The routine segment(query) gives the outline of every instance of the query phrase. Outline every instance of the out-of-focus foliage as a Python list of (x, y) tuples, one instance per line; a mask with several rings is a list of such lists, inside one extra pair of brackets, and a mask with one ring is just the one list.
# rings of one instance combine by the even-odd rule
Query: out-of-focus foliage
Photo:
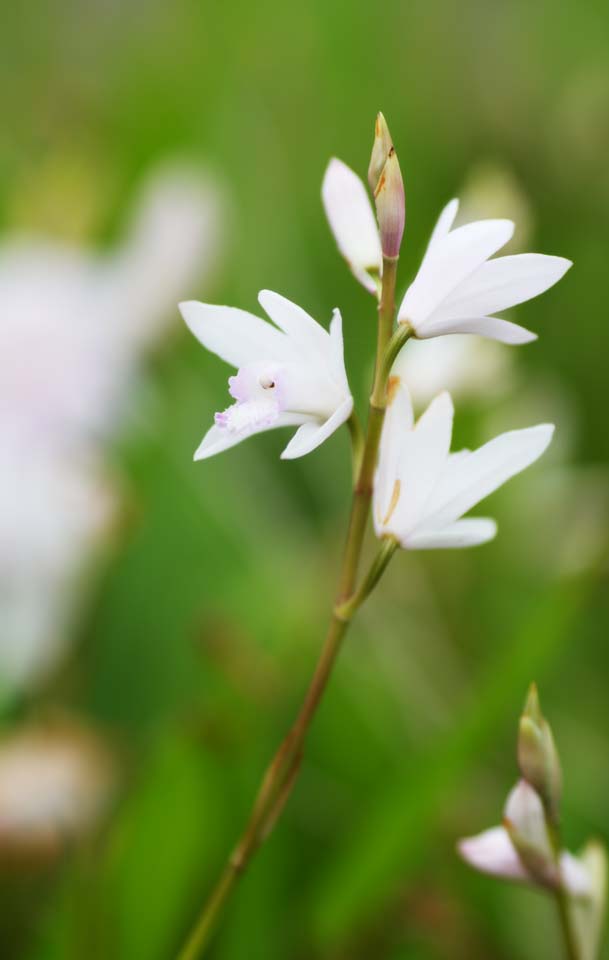
[[(41, 232), (61, 241), (113, 250), (133, 191), (148, 168), (176, 153), (216, 174), (227, 190), (224, 259), (211, 277), (205, 266), (182, 295), (254, 309), (259, 288), (278, 289), (327, 323), (334, 305), (342, 309), (351, 385), (363, 410), (374, 342), (374, 304), (343, 266), (324, 220), (318, 191), (326, 161), (334, 153), (365, 175), (377, 109), (383, 109), (399, 151), (408, 202), (400, 285), (411, 277), (439, 208), (463, 189), (476, 215), (515, 215), (526, 227), (526, 248), (570, 257), (576, 265), (555, 289), (518, 309), (518, 322), (540, 333), (539, 343), (509, 352), (504, 386), (456, 394), (456, 446), (480, 444), (502, 429), (555, 419), (557, 440), (543, 461), (492, 498), (500, 529), (496, 542), (471, 552), (399, 556), (354, 628), (312, 732), (300, 782), (272, 839), (244, 878), (210, 954), (217, 960), (463, 960), (558, 956), (551, 903), (470, 873), (454, 854), (455, 839), (491, 825), (516, 772), (513, 748), (517, 719), (529, 680), (538, 680), (565, 767), (566, 845), (575, 850), (589, 834), (609, 835), (609, 724), (606, 567), (609, 436), (606, 425), (609, 216), (609, 13), (604, 2), (398, 2), (235, 3), (43, 0), (5, 6), (0, 44), (0, 99), (3, 121), (0, 161), (0, 221), (4, 234)], [(113, 541), (84, 585), (67, 657), (40, 687), (3, 704), (4, 737), (45, 716), (76, 717), (98, 732), (114, 761), (114, 806), (98, 827), (44, 861), (0, 850), (0, 953), (9, 960), (163, 960), (172, 956), (248, 812), (262, 770), (290, 721), (311, 671), (330, 606), (349, 496), (349, 450), (342, 434), (300, 462), (278, 461), (286, 437), (270, 432), (200, 465), (191, 459), (214, 410), (225, 407), (227, 369), (189, 337), (176, 311), (166, 319), (174, 334), (149, 357), (132, 414), (103, 442), (107, 466), (120, 480), (122, 509)], [(485, 187), (472, 195), (477, 170)]]

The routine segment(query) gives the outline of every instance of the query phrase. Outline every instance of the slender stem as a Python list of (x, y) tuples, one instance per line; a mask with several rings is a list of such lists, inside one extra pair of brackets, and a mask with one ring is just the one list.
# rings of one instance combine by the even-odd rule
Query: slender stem
[(562, 881), (562, 873), (560, 860), (562, 847), (562, 840), (559, 819), (550, 812), (548, 805), (544, 803), (544, 812), (547, 830), (554, 856), (559, 878), (559, 883), (554, 890), (554, 896), (557, 907), (567, 960), (581, 960), (580, 953), (572, 921), (569, 902), (569, 896)]
[(361, 424), (356, 412), (353, 410), (347, 422), (347, 426), (349, 430), (351, 442), (353, 475), (354, 480), (356, 480), (360, 469), (363, 454), (365, 439)]
[(409, 323), (399, 323), (397, 328), (388, 343), (383, 358), (383, 375), (386, 380), (389, 376), (393, 365), (402, 348), (410, 337), (412, 336), (414, 331)]
[(355, 612), (365, 601), (377, 584), (399, 545), (397, 539), (388, 536), (384, 541), (373, 562), (357, 590), (353, 593), (351, 597), (335, 608), (335, 614), (342, 619), (350, 620)]
[(381, 300), (379, 304), (376, 362), (366, 435), (353, 493), (351, 512), (339, 580), (335, 606), (326, 637), (312, 679), (297, 717), (266, 771), (247, 825), (207, 902), (186, 944), (178, 956), (178, 960), (197, 960), (208, 945), (226, 903), (240, 876), (261, 844), (265, 841), (283, 810), (298, 775), (306, 736), (323, 694), (352, 616), (380, 577), (395, 548), (384, 545), (380, 553), (363, 585), (364, 594), (354, 594), (373, 485), (373, 479), (386, 403), (387, 377), (383, 361), (393, 328), (395, 309), (395, 292), (397, 259), (384, 258)]
[(558, 910), (561, 929), (563, 936), (565, 949), (565, 953), (567, 960), (581, 960), (580, 954), (573, 927), (569, 907), (569, 900), (568, 896), (563, 889), (556, 889), (555, 898)]

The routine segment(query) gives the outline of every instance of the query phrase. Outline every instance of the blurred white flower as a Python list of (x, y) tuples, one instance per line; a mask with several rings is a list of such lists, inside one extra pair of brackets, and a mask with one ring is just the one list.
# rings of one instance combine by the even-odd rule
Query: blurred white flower
[(0, 739), (0, 856), (8, 854), (56, 854), (69, 841), (91, 829), (107, 809), (113, 793), (115, 777), (114, 765), (107, 749), (97, 736), (80, 728), (65, 724), (57, 727), (31, 727)]
[(527, 195), (515, 173), (509, 166), (496, 162), (482, 161), (471, 169), (461, 189), (459, 211), (455, 221), (455, 226), (460, 226), (471, 221), (488, 218), (507, 217), (516, 223), (513, 237), (506, 245), (506, 252), (515, 252), (529, 243), (535, 226), (533, 212)]
[(407, 386), (416, 410), (425, 407), (441, 390), (446, 390), (454, 397), (465, 401), (499, 396), (505, 392), (513, 381), (512, 354), (501, 345), (485, 338), (464, 335), (446, 336), (423, 342), (412, 338), (405, 349), (401, 350), (393, 368), (393, 373), (401, 378)]
[(520, 881), (551, 888), (562, 885), (574, 897), (585, 897), (591, 893), (590, 877), (582, 861), (566, 851), (561, 852), (558, 862), (554, 854), (546, 825), (542, 803), (535, 790), (525, 780), (520, 780), (509, 794), (504, 811), (503, 825), (489, 829), (475, 836), (458, 841), (458, 850), (467, 863), (483, 873), (507, 879)]
[(326, 170), (322, 185), (322, 199), (327, 218), (339, 249), (357, 280), (373, 294), (377, 293), (377, 280), (382, 274), (382, 252), (378, 228), (373, 208), (363, 181), (342, 161), (332, 158)]
[(123, 410), (121, 405), (142, 351), (155, 343), (171, 319), (179, 291), (206, 278), (218, 255), (219, 197), (214, 187), (180, 168), (170, 168), (151, 177), (135, 210), (126, 238), (113, 253), (97, 255), (36, 239), (8, 240), (0, 250), (0, 425), (12, 427), (32, 441), (81, 443), (89, 432), (95, 434), (112, 427)]
[(377, 537), (394, 536), (405, 549), (455, 548), (481, 544), (493, 538), (496, 532), (495, 521), (485, 518), (460, 519), (467, 511), (513, 476), (535, 461), (549, 445), (554, 427), (546, 424), (502, 434), (475, 451), (449, 452), (452, 432), (453, 407), (450, 395), (445, 392), (437, 396), (415, 425), (412, 406), (408, 391), (398, 377), (390, 379), (388, 406), (382, 436), (374, 492), (374, 520)]
[(110, 526), (116, 510), (115, 493), (97, 459), (71, 451), (59, 456), (57, 451), (42, 447), (27, 450), (6, 438), (0, 452), (0, 614), (2, 625), (0, 632), (0, 688), (19, 688), (42, 677), (66, 646), (72, 617), (77, 609), (77, 592), (84, 578), (85, 562)]
[(307, 454), (318, 446), (349, 418), (353, 405), (344, 365), (341, 314), (336, 308), (328, 332), (301, 308), (285, 298), (270, 291), (260, 291), (259, 301), (276, 326), (242, 310), (193, 302), (182, 303), (180, 307), (188, 327), (204, 346), (238, 369), (237, 375), (229, 378), (229, 393), (237, 402), (215, 415), (215, 424), (210, 428), (195, 454), (195, 460), (204, 459), (231, 447), (253, 434), (278, 427), (298, 425), (298, 430), (282, 453), (282, 458), (291, 459)]
[(218, 256), (221, 198), (215, 185), (184, 167), (166, 166), (147, 180), (124, 238), (113, 251), (100, 255), (35, 238), (8, 239), (0, 248), (0, 431), (2, 438), (0, 485), (0, 687), (21, 686), (40, 676), (64, 643), (74, 599), (72, 588), (94, 542), (113, 515), (113, 494), (101, 466), (102, 441), (120, 420), (144, 351), (155, 344), (173, 316), (178, 291), (206, 280)]
[(536, 254), (521, 254), (490, 259), (512, 236), (514, 225), (510, 220), (483, 220), (452, 229), (458, 209), (458, 200), (454, 199), (443, 210), (434, 229), (418, 273), (406, 292), (398, 312), (398, 322), (411, 324), (416, 336), (422, 339), (457, 333), (478, 334), (510, 344), (524, 343), (536, 339), (536, 335), (517, 325), (491, 315), (537, 296), (555, 284), (572, 264), (569, 260), (559, 257)]

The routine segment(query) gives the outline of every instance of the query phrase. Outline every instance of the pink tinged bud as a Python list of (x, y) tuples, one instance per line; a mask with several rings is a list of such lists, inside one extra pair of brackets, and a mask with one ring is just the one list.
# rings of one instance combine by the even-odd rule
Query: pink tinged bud
[(505, 806), (503, 823), (516, 852), (527, 872), (540, 885), (552, 887), (557, 886), (559, 878), (554, 853), (548, 832), (542, 801), (536, 791), (526, 781), (521, 780), (513, 789), (509, 795)]
[(405, 198), (404, 187), (399, 163), (384, 116), (379, 112), (376, 122), (374, 142), (368, 174), (369, 183), (374, 195), (383, 256), (395, 259), (399, 254), (405, 223)]

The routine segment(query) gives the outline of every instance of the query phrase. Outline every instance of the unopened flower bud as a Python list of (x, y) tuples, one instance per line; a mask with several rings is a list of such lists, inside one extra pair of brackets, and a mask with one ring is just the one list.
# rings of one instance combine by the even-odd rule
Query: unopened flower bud
[(405, 198), (403, 182), (399, 163), (384, 116), (379, 112), (375, 127), (375, 137), (368, 174), (369, 183), (374, 195), (383, 256), (395, 259), (399, 254), (405, 223)]
[(557, 751), (551, 729), (541, 710), (536, 686), (532, 684), (530, 688), (524, 710), (520, 720), (518, 743), (518, 761), (521, 775), (538, 793), (549, 817), (553, 823), (558, 824), (560, 813), (560, 805), (562, 789), (562, 775)]

